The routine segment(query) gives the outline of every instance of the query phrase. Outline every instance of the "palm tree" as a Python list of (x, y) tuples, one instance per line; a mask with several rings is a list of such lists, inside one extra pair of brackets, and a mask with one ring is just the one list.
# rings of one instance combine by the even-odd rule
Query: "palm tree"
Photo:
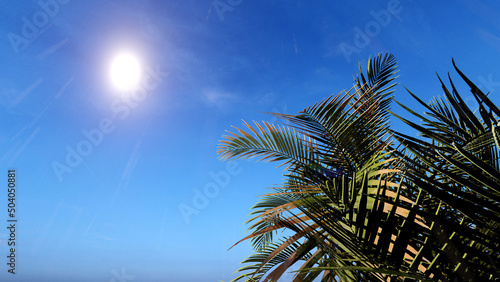
[[(322, 281), (418, 281), (453, 279), (458, 272), (461, 279), (472, 279), (476, 276), (492, 280), (498, 272), (498, 213), (492, 216), (490, 211), (498, 212), (497, 192), (491, 192), (487, 201), (481, 195), (473, 204), (464, 196), (469, 194), (455, 176), (442, 171), (447, 169), (456, 172), (459, 163), (469, 163), (469, 155), (452, 156), (450, 150), (442, 141), (455, 140), (450, 137), (443, 138), (435, 126), (443, 127), (441, 123), (427, 121), (427, 129), (404, 119), (411, 126), (426, 133), (426, 137), (436, 141), (433, 145), (390, 130), (388, 123), (389, 109), (396, 71), (396, 59), (387, 53), (369, 60), (366, 78), (360, 70), (351, 90), (331, 97), (302, 111), (297, 115), (275, 114), (289, 123), (285, 126), (278, 126), (267, 123), (246, 126), (251, 133), (239, 129), (221, 141), (219, 148), (220, 157), (225, 160), (237, 158), (256, 157), (269, 161), (278, 161), (287, 166), (284, 183), (254, 206), (252, 233), (242, 240), (251, 239), (256, 252), (243, 262), (249, 264), (238, 270), (243, 273), (235, 281), (245, 278), (249, 281), (277, 281), (293, 264), (302, 263), (293, 281), (311, 281), (322, 274)], [(482, 135), (471, 145), (478, 158), (492, 156), (492, 147), (499, 144), (484, 141), (486, 136)], [(452, 109), (441, 104), (431, 117), (440, 118), (436, 112), (459, 124), (461, 138), (469, 128), (468, 123), (450, 115)], [(462, 212), (463, 208), (486, 203), (490, 204), (473, 218)], [(445, 184), (454, 185), (458, 195), (440, 192)], [(278, 229), (289, 229), (293, 235), (275, 239)], [(431, 149), (436, 160), (426, 161), (425, 156)], [(485, 95), (477, 94), (478, 98), (492, 109)], [(489, 119), (486, 123), (496, 120), (490, 112)], [(437, 164), (452, 159), (453, 164)], [(483, 178), (493, 175), (490, 168)], [(453, 200), (458, 198), (462, 201), (457, 206)], [(485, 264), (486, 259), (494, 263)]]

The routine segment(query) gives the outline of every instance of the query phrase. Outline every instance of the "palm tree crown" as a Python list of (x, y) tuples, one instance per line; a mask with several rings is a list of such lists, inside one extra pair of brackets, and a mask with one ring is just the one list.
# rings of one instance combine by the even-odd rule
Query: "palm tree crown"
[[(366, 75), (360, 70), (350, 90), (330, 97), (294, 115), (273, 114), (284, 121), (286, 125), (275, 125), (265, 122), (252, 125), (245, 123), (246, 131), (236, 128), (237, 132), (224, 137), (218, 148), (219, 157), (224, 160), (254, 157), (286, 165), (285, 181), (271, 193), (264, 196), (253, 208), (251, 234), (242, 240), (250, 239), (256, 252), (244, 261), (246, 265), (239, 270), (242, 274), (233, 281), (277, 281), (292, 265), (300, 264), (293, 281), (312, 281), (321, 275), (323, 281), (409, 281), (446, 280), (477, 281), (492, 280), (499, 276), (500, 254), (499, 248), (500, 198), (497, 124), (500, 110), (455, 67), (457, 71), (470, 87), (479, 104), (479, 115), (470, 110), (461, 98), (451, 80), (451, 93), (443, 83), (445, 97), (427, 104), (411, 94), (430, 111), (425, 117), (405, 108), (425, 122), (422, 126), (400, 117), (405, 122), (430, 141), (424, 141), (391, 130), (389, 126), (390, 108), (397, 70), (395, 57), (390, 54), (381, 54), (369, 59)], [(292, 235), (275, 238), (279, 229), (291, 230)]]

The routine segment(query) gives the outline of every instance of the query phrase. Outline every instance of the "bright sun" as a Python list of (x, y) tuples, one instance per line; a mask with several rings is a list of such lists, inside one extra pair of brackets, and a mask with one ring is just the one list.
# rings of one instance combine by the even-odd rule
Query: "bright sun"
[(129, 53), (121, 53), (114, 58), (111, 64), (110, 72), (112, 84), (119, 90), (122, 91), (133, 90), (138, 84), (140, 80), (141, 76), (141, 68), (139, 60), (133, 55)]

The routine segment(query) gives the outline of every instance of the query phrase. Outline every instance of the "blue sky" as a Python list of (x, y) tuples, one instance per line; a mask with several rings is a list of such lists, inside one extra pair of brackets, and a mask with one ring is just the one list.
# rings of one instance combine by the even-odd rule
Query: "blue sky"
[[(362, 1), (338, 3), (334, 1), (250, 1), (246, 0), (170, 1), (108, 1), (42, 0), (38, 1), (5, 1), (0, 4), (0, 121), (0, 166), (7, 184), (7, 169), (15, 169), (17, 173), (16, 212), (16, 275), (9, 274), (5, 260), (9, 254), (7, 222), (7, 191), (0, 193), (0, 235), (0, 281), (230, 281), (240, 262), (251, 253), (250, 244), (243, 243), (227, 252), (229, 247), (244, 236), (250, 207), (271, 187), (281, 181), (282, 170), (274, 164), (255, 163), (242, 160), (228, 164), (217, 159), (216, 149), (219, 140), (232, 125), (241, 127), (241, 120), (271, 120), (264, 112), (294, 113), (332, 94), (350, 88), (360, 60), (364, 69), (369, 55), (392, 52), (400, 62), (399, 82), (425, 101), (442, 93), (436, 72), (444, 78), (449, 71), (469, 104), (474, 105), (467, 88), (453, 71), (451, 59), (496, 102), (500, 88), (500, 39), (499, 4), (495, 1)], [(122, 50), (133, 52), (140, 60), (149, 85), (135, 101), (124, 102), (110, 83), (108, 72), (112, 57)], [(396, 99), (421, 111), (400, 84), (395, 94)], [(392, 119), (394, 128), (406, 130), (400, 122)], [(394, 104), (396, 113), (405, 113)]]

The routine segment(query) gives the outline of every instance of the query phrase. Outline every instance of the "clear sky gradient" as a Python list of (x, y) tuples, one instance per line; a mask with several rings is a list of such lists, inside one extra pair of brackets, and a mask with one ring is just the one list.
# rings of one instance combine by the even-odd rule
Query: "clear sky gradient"
[[(275, 165), (242, 160), (230, 163), (218, 161), (216, 151), (218, 141), (232, 125), (242, 127), (242, 120), (272, 120), (265, 112), (295, 113), (316, 102), (350, 87), (360, 61), (364, 70), (369, 55), (390, 51), (397, 57), (400, 69), (395, 99), (421, 112), (403, 86), (425, 101), (443, 93), (435, 72), (445, 79), (449, 71), (470, 106), (475, 103), (452, 67), (451, 59), (497, 103), (500, 90), (500, 4), (496, 1), (333, 1), (193, 0), (173, 1), (115, 0), (109, 1), (42, 0), (38, 1), (2, 1), (0, 5), (0, 173), (2, 186), (0, 194), (0, 281), (166, 281), (183, 282), (231, 280), (241, 261), (251, 253), (251, 246), (245, 242), (228, 251), (229, 247), (245, 236), (251, 207), (268, 188), (281, 182), (283, 170)], [(124, 49), (137, 55), (143, 69), (143, 82), (133, 98), (124, 100), (110, 83), (109, 68), (113, 56)], [(8, 273), (9, 238), (7, 204), (7, 169), (16, 169), (16, 275)], [(393, 127), (406, 131), (401, 122), (391, 119)], [(394, 103), (393, 110), (404, 115), (403, 111)]]

